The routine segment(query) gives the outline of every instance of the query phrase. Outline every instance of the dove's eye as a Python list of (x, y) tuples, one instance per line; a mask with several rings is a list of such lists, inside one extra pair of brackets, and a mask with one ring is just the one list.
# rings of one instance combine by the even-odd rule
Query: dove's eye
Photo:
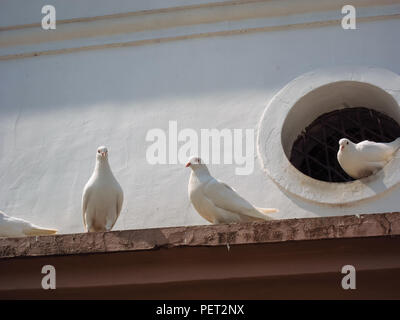
[(98, 154), (99, 153), (102, 151), (98, 150)]
[(350, 142), (346, 142), (347, 146), (349, 143)]

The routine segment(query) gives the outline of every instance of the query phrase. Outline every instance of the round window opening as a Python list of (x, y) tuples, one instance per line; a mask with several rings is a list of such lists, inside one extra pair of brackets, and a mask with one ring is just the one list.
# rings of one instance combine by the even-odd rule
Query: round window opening
[(345, 104), (345, 109), (336, 110), (323, 114), (317, 118), (301, 132), (293, 143), (290, 155), (290, 161), (294, 167), (306, 175), (318, 180), (330, 182), (346, 182), (355, 180), (344, 172), (337, 160), (338, 142), (341, 138), (347, 138), (356, 143), (364, 140), (368, 140), (380, 142), (389, 142), (394, 140), (400, 136), (400, 127), (398, 123), (390, 117), (382, 113), (375, 110), (363, 107), (350, 107)]
[(370, 67), (347, 66), (314, 70), (291, 81), (274, 95), (265, 109), (259, 125), (257, 140), (257, 151), (263, 171), (285, 192), (308, 202), (334, 206), (340, 206), (378, 197), (400, 185), (400, 159), (398, 155), (381, 170), (372, 176), (354, 181), (343, 172), (337, 161), (338, 143), (341, 138), (348, 138), (356, 143), (366, 139), (375, 141), (388, 142), (400, 136), (400, 76), (388, 70)]

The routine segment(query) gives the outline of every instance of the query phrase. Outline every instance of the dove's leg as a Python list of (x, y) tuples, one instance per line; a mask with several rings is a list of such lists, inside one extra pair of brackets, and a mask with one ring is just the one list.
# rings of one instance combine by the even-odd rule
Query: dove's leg
[(111, 231), (112, 227), (114, 226), (115, 220), (116, 219), (107, 218), (106, 226), (105, 227), (106, 231)]
[(90, 232), (96, 232), (95, 228), (94, 227), (94, 226), (91, 221), (87, 223), (87, 231)]
[(95, 229), (93, 215), (86, 215), (87, 232), (96, 232), (97, 230)]
[(91, 222), (90, 224), (88, 221), (87, 226), (87, 232), (94, 232)]

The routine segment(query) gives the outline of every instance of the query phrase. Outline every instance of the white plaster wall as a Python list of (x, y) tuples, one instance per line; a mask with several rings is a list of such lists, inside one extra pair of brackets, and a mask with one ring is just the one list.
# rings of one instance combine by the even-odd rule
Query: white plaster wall
[[(338, 26), (198, 39), (135, 47), (100, 50), (14, 60), (0, 61), (0, 209), (12, 215), (29, 219), (40, 225), (56, 227), (63, 233), (83, 231), (80, 203), (82, 189), (93, 170), (96, 147), (103, 144), (109, 147), (111, 166), (125, 193), (125, 201), (121, 215), (114, 229), (131, 229), (169, 226), (207, 224), (192, 208), (187, 198), (187, 186), (190, 170), (180, 165), (149, 165), (145, 159), (146, 148), (151, 144), (144, 140), (148, 130), (154, 128), (168, 129), (168, 120), (178, 120), (178, 129), (191, 128), (198, 130), (202, 128), (256, 128), (267, 103), (278, 90), (297, 76), (317, 68), (348, 65), (361, 65), (381, 67), (400, 74), (400, 43), (399, 38), (400, 20), (393, 20), (361, 23), (356, 31), (344, 31)], [(280, 208), (279, 218), (287, 218), (398, 211), (399, 189), (376, 201), (361, 203), (353, 207), (329, 208), (310, 204), (289, 195), (280, 189), (261, 171), (259, 161), (255, 158), (255, 170), (250, 176), (234, 176), (235, 165), (210, 165), (212, 174), (230, 184), (255, 205)]]

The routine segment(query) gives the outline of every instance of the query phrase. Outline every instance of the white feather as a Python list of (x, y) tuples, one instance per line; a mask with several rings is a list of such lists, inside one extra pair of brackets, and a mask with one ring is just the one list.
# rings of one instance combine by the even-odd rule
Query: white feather
[(104, 231), (110, 231), (115, 224), (121, 212), (123, 201), (123, 191), (120, 185), (114, 176), (108, 162), (108, 150), (104, 147), (99, 147), (99, 150), (104, 150), (105, 156), (96, 154), (96, 163), (94, 171), (84, 188), (82, 196), (82, 205), (83, 221), (85, 229), (89, 232)]
[(256, 208), (243, 198), (233, 189), (226, 184), (213, 178), (206, 167), (199, 158), (192, 158), (189, 163), (192, 170), (188, 187), (189, 199), (198, 213), (207, 220), (212, 223), (224, 223), (239, 222), (259, 220), (268, 220), (272, 219), (264, 213), (268, 212), (270, 213), (278, 211), (275, 209), (268, 209)]
[(35, 225), (23, 219), (9, 216), (0, 210), (0, 237), (22, 237), (29, 236), (46, 235), (53, 234), (57, 233), (57, 230), (44, 228)]
[(340, 147), (337, 156), (338, 162), (347, 174), (355, 179), (358, 179), (372, 175), (385, 166), (394, 156), (396, 152), (400, 147), (400, 137), (394, 141), (389, 143), (380, 143), (366, 140), (356, 144), (347, 139), (341, 139), (339, 142)]

